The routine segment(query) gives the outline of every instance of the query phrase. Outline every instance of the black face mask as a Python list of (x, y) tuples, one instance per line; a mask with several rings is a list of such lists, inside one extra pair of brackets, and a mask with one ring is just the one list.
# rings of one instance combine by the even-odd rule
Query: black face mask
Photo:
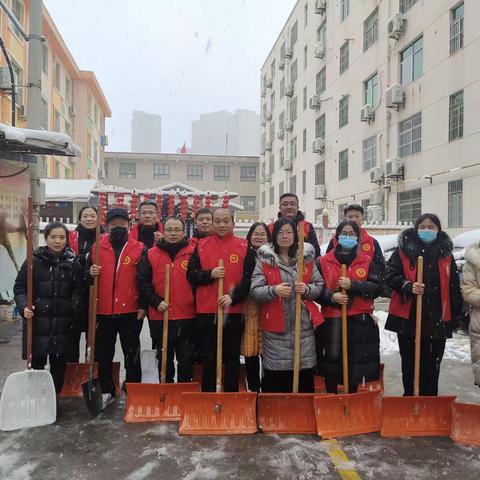
[(109, 235), (110, 240), (112, 244), (118, 244), (122, 243), (126, 241), (128, 237), (128, 229), (125, 227), (115, 227), (110, 230)]

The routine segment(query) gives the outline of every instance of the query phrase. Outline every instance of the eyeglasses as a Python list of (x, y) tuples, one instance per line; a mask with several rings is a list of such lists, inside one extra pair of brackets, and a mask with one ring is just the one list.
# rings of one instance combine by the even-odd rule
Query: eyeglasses
[(183, 231), (183, 229), (177, 228), (173, 229), (169, 228), (164, 230), (165, 233), (182, 233)]

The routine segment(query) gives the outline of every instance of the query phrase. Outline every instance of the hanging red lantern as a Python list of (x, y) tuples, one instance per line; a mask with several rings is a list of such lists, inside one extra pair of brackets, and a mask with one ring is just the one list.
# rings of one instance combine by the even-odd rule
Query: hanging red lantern
[(187, 196), (185, 195), (181, 195), (180, 198), (180, 217), (181, 217), (183, 221), (185, 221), (187, 214)]
[(125, 202), (124, 204), (125, 198), (123, 197), (125, 197), (124, 193), (119, 193), (115, 194), (115, 205), (117, 208), (121, 208), (125, 209)]
[(163, 197), (161, 194), (157, 194), (156, 197), (156, 202), (158, 210), (159, 216), (160, 218), (161, 214), (163, 205)]
[(207, 192), (207, 193), (204, 200), (205, 208), (211, 209), (211, 197), (210, 192)]
[(174, 215), (175, 205), (175, 196), (174, 194), (170, 194), (168, 200), (168, 216), (172, 216)]
[(196, 217), (195, 216), (198, 211), (200, 207), (200, 199), (199, 195), (194, 195), (193, 200), (192, 213), (192, 217)]

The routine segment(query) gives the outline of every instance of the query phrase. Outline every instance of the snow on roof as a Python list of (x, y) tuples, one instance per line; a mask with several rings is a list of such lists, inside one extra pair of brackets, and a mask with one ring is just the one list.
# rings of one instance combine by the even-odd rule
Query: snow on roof
[(465, 232), (457, 236), (453, 239), (453, 243), (455, 248), (465, 248), (471, 245), (480, 243), (480, 229), (470, 230), (472, 231)]
[(91, 192), (94, 188), (97, 181), (88, 179), (78, 180), (50, 179), (42, 179), (41, 181), (45, 184), (46, 194), (46, 201), (82, 201), (87, 202), (91, 196)]

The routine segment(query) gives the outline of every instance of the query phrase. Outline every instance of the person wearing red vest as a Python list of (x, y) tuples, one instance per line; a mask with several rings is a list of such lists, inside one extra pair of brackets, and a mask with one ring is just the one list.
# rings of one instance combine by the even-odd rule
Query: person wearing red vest
[(297, 282), (297, 263), (298, 237), (297, 226), (291, 219), (281, 218), (275, 222), (271, 243), (260, 247), (257, 254), (258, 260), (252, 279), (251, 296), (261, 304), (260, 315), (260, 327), (263, 333), (263, 362), (264, 376), (262, 380), (262, 392), (287, 393), (292, 391), (293, 379), (295, 314), (296, 294), (300, 293), (302, 297), (301, 324), (301, 360), (299, 380), (299, 393), (314, 393), (314, 368), (316, 364), (316, 354), (314, 329), (324, 321), (319, 308), (312, 300), (321, 295), (323, 282), (314, 261), (315, 257), (314, 247), (308, 243), (304, 243), (304, 269), (303, 282)]
[(189, 244), (195, 247), (198, 243), (200, 239), (209, 236), (213, 233), (213, 213), (210, 209), (206, 208), (200, 208), (195, 215), (195, 220), (194, 231), (192, 236), (189, 240)]
[[(380, 269), (373, 261), (372, 257), (363, 253), (359, 240), (361, 233), (356, 222), (344, 220), (338, 226), (335, 233), (336, 247), (320, 259), (320, 271), (324, 279), (326, 288), (318, 300), (322, 305), (322, 311), (326, 322), (318, 328), (316, 332), (319, 374), (324, 377), (327, 393), (337, 393), (337, 385), (343, 383), (342, 339), (341, 328), (341, 306), (347, 305), (348, 366), (349, 374), (349, 393), (356, 393), (358, 384), (378, 379), (380, 362), (379, 347), (380, 343), (378, 327), (372, 316), (375, 298), (381, 295), (384, 278), (384, 269)], [(342, 278), (342, 264), (347, 265), (347, 276)], [(340, 292), (344, 287), (346, 294)]]
[[(255, 264), (255, 257), (246, 240), (233, 236), (234, 222), (231, 210), (221, 208), (215, 211), (213, 218), (213, 234), (200, 240), (192, 255), (188, 265), (187, 278), (195, 290), (199, 345), (203, 358), (202, 391), (215, 391), (216, 355), (216, 316), (219, 305), (224, 311), (223, 359), (225, 365), (224, 390), (228, 392), (238, 391), (238, 386), (240, 359), (240, 344), (243, 325), (243, 301), (250, 291), (250, 280)], [(218, 278), (224, 278), (224, 295), (218, 299)], [(218, 267), (220, 258), (224, 263), (224, 267)]]
[[(147, 312), (151, 335), (154, 339), (157, 347), (157, 354), (159, 374), (161, 373), (163, 326), (164, 311), (168, 309), (169, 316), (168, 335), (167, 368), (167, 383), (173, 383), (175, 373), (174, 354), (177, 360), (177, 382), (191, 382), (193, 377), (194, 325), (196, 314), (193, 293), (191, 287), (186, 278), (186, 271), (193, 249), (185, 238), (185, 226), (181, 218), (169, 217), (163, 223), (163, 237), (148, 251), (148, 255), (142, 258), (137, 268), (137, 285), (139, 293), (148, 307)], [(165, 289), (165, 266), (170, 264), (170, 274), (169, 305), (164, 301)]]
[[(399, 237), (399, 245), (390, 258), (387, 267), (387, 283), (393, 290), (385, 329), (397, 333), (402, 366), (402, 377), (405, 396), (412, 396), (414, 387), (414, 360), (416, 313), (416, 295), (423, 295), (420, 382), (420, 395), (434, 396), (438, 395), (438, 383), (440, 367), (447, 339), (452, 337), (452, 332), (458, 325), (458, 317), (461, 313), (462, 303), (458, 271), (452, 253), (453, 245), (448, 235), (442, 230), (440, 220), (436, 215), (427, 213), (420, 216), (416, 221), (414, 227), (404, 230)], [(419, 255), (424, 257), (423, 284), (417, 283), (417, 262)]]
[[(316, 257), (320, 257), (320, 248), (315, 230), (312, 224), (306, 221), (303, 214), (299, 209), (299, 203), (297, 195), (290, 193), (285, 193), (280, 196), (280, 203), (279, 207), (278, 218), (286, 218), (291, 220), (298, 226), (301, 222), (304, 228), (304, 234), (305, 242), (310, 243), (314, 248)], [(271, 235), (273, 232), (274, 222), (269, 224), (269, 228)]]
[(149, 250), (162, 236), (162, 227), (158, 221), (158, 206), (153, 200), (147, 200), (140, 203), (139, 208), (139, 221), (133, 225), (130, 234), (134, 239), (142, 242)]
[(140, 342), (139, 338), (145, 314), (145, 309), (137, 293), (136, 280), (136, 269), (141, 259), (147, 252), (143, 244), (129, 236), (129, 219), (128, 212), (120, 208), (113, 208), (108, 212), (106, 217), (109, 233), (101, 236), (99, 247), (99, 255), (98, 264), (93, 263), (95, 256), (95, 244), (92, 248), (92, 254), (89, 258), (91, 276), (99, 276), (97, 312), (96, 359), (99, 363), (99, 378), (102, 391), (103, 403), (104, 408), (115, 399), (115, 387), (112, 374), (112, 362), (114, 357), (117, 334), (119, 335), (124, 356), (126, 373), (126, 382), (141, 382), (140, 349)]

